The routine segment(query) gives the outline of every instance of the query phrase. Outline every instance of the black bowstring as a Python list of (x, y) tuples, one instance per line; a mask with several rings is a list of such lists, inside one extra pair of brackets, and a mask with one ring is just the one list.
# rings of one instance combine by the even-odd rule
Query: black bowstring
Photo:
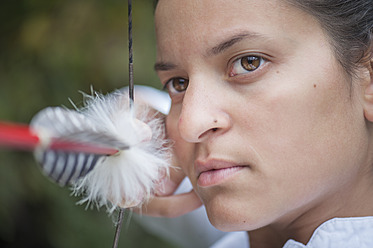
[[(128, 38), (129, 60), (129, 91), (130, 107), (134, 106), (133, 105), (134, 99), (134, 87), (133, 66), (133, 54), (132, 33), (132, 0), (128, 0)], [(118, 220), (116, 226), (115, 234), (113, 244), (113, 248), (117, 248), (119, 243), (119, 238), (121, 231), (123, 223), (125, 209), (120, 207), (119, 211)]]
[(133, 103), (134, 99), (134, 85), (133, 66), (133, 54), (132, 35), (132, 0), (128, 0), (128, 38), (129, 58), (129, 97), (131, 104)]

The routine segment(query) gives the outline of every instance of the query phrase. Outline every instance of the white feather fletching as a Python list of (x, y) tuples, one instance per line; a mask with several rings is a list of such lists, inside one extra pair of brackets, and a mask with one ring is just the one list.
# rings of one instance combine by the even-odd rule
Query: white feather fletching
[[(105, 96), (97, 93), (91, 96), (86, 94), (84, 107), (75, 111), (61, 108), (48, 108), (38, 113), (33, 119), (31, 123), (32, 128), (41, 136), (44, 141), (40, 147), (35, 152), (35, 157), (42, 166), (43, 171), (52, 179), (62, 185), (72, 184), (74, 194), (84, 196), (80, 203), (86, 202), (95, 204), (99, 207), (106, 206), (111, 213), (118, 207), (125, 208), (139, 206), (151, 198), (155, 188), (161, 179), (167, 175), (170, 162), (170, 153), (165, 136), (163, 116), (142, 104), (130, 108), (128, 97), (124, 92), (117, 91)], [(69, 141), (86, 142), (119, 149), (117, 154), (110, 156), (101, 156), (83, 153), (55, 151), (47, 148), (51, 138), (65, 139)]]

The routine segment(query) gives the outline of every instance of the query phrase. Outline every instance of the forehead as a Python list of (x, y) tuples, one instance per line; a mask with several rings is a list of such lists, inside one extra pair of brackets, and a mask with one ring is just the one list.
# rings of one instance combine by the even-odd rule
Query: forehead
[[(267, 15), (274, 14), (271, 10), (275, 7), (283, 7), (286, 5), (285, 0), (263, 0), (259, 1), (251, 0), (235, 0), (233, 1), (219, 0), (159, 0), (156, 11), (156, 17), (162, 16), (163, 21), (167, 19), (171, 22), (188, 20), (188, 23), (194, 23), (192, 24), (200, 23), (200, 20), (211, 21), (218, 21), (218, 23), (223, 23), (230, 22), (232, 17), (238, 14), (245, 13), (249, 14), (253, 11), (257, 12), (261, 10), (261, 14)], [(225, 19), (222, 17), (227, 17), (231, 15), (231, 19)]]
[(194, 50), (198, 52), (205, 47), (211, 47), (220, 39), (224, 36), (232, 35), (240, 31), (247, 31), (273, 37), (284, 35), (291, 36), (305, 36), (312, 32), (313, 27), (312, 23), (317, 23), (313, 17), (290, 5), (283, 0), (237, 0), (233, 1), (219, 0), (160, 0), (157, 7), (155, 16), (158, 50), (167, 50), (174, 53), (179, 51), (173, 51), (175, 44), (180, 50), (188, 49), (188, 51)]

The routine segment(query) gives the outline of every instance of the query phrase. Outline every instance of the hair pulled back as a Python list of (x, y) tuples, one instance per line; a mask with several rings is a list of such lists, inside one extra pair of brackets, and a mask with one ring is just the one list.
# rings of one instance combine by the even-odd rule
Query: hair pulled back
[(364, 64), (372, 60), (373, 54), (373, 0), (287, 0), (287, 1), (314, 16), (320, 23), (330, 38), (331, 43), (334, 49), (337, 58), (348, 74), (353, 74), (354, 70), (358, 68), (362, 64)]
[[(373, 59), (373, 0), (284, 0), (299, 8), (313, 16), (317, 19), (329, 37), (331, 45), (333, 46), (336, 57), (348, 74), (352, 75), (357, 68)], [(158, 0), (154, 0), (154, 4), (157, 5)]]

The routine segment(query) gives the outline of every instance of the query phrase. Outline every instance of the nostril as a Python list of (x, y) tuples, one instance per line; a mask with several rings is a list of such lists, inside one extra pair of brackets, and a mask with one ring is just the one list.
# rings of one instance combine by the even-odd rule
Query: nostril
[(218, 131), (220, 129), (218, 128), (212, 128), (207, 131), (201, 134), (198, 138), (198, 140), (200, 140), (204, 138), (206, 136), (211, 132), (214, 133)]
[(211, 132), (214, 133), (216, 132), (220, 129), (218, 128), (212, 128), (207, 131), (201, 134), (198, 138), (200, 140), (207, 135), (209, 135), (207, 134)]

